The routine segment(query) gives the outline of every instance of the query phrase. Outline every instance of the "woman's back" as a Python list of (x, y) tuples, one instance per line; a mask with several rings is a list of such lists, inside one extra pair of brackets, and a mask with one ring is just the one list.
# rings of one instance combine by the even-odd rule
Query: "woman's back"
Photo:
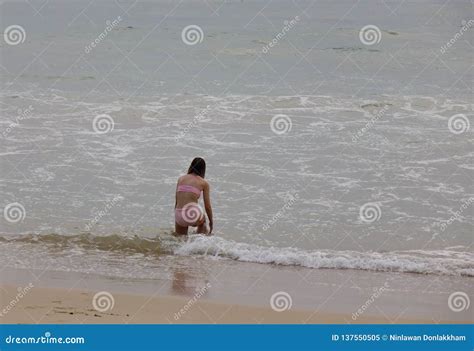
[(198, 176), (194, 174), (188, 174), (181, 176), (178, 180), (177, 187), (176, 202), (177, 208), (182, 208), (187, 204), (191, 202), (198, 202), (200, 195), (204, 188), (205, 180)]

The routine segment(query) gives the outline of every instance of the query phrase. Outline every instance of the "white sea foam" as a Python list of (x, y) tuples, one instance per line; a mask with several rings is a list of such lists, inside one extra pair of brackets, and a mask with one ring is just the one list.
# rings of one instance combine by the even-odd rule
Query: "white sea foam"
[(431, 251), (414, 250), (410, 251), (378, 252), (337, 251), (331, 250), (307, 251), (295, 248), (266, 247), (257, 245), (236, 242), (219, 237), (205, 237), (197, 235), (189, 237), (188, 241), (174, 250), (175, 255), (202, 255), (210, 257), (218, 257), (232, 259), (239, 261), (290, 266), (299, 266), (314, 268), (352, 269), (382, 271), (405, 272), (427, 274), (458, 275), (474, 276), (474, 254), (467, 252), (459, 252), (443, 250)]
[[(144, 228), (170, 228), (173, 224), (172, 204), (176, 179), (196, 154), (203, 154), (209, 161), (209, 173), (217, 229), (225, 228), (229, 242), (214, 237), (208, 242), (189, 242), (177, 250), (180, 254), (200, 255), (204, 254), (244, 261), (322, 268), (343, 268), (472, 275), (472, 254), (460, 257), (453, 251), (441, 261), (437, 251), (449, 246), (469, 247), (472, 236), (472, 217), (455, 221), (443, 233), (438, 226), (460, 207), (462, 198), (471, 195), (470, 181), (463, 174), (468, 168), (472, 148), (467, 134), (454, 137), (447, 127), (447, 118), (456, 113), (466, 113), (471, 104), (467, 101), (415, 96), (384, 95), (374, 98), (324, 96), (202, 95), (187, 94), (153, 97), (136, 97), (127, 101), (97, 96), (82, 100), (71, 94), (14, 91), (0, 94), (8, 104), (7, 111), (12, 117), (22, 105), (35, 107), (32, 117), (13, 130), (4, 141), (3, 153), (15, 167), (8, 171), (2, 196), (11, 202), (20, 201), (28, 210), (28, 216), (21, 226), (6, 226), (1, 234), (50, 233), (74, 235), (103, 208), (111, 196), (122, 193), (125, 200), (99, 221), (91, 231), (93, 245), (98, 245), (95, 235), (140, 231)], [(380, 203), (383, 214), (380, 220), (370, 225), (358, 221), (360, 206), (368, 201)], [(276, 112), (291, 116), (293, 127), (291, 132), (279, 137), (271, 131), (270, 122)], [(110, 113), (116, 123), (113, 132), (99, 135), (92, 128), (93, 117), (102, 113)], [(367, 129), (355, 143), (350, 136), (366, 126), (385, 106), (390, 106), (387, 112)], [(283, 214), (286, 190), (298, 192), (300, 198)], [(279, 213), (279, 221), (262, 233), (262, 227)], [(427, 255), (394, 250), (427, 249)], [(11, 121), (0, 122), (0, 126), (7, 128)], [(176, 139), (185, 128), (186, 137)], [(131, 246), (125, 241), (119, 248)], [(336, 251), (331, 251), (336, 243), (340, 243)], [(377, 253), (382, 245), (386, 253)]]
[[(297, 266), (315, 269), (346, 269), (458, 276), (474, 276), (474, 255), (461, 246), (453, 247), (442, 250), (419, 250), (380, 252), (369, 252), (325, 250), (310, 251), (292, 247), (275, 247), (268, 243), (264, 245), (249, 244), (214, 236), (191, 235), (186, 239), (173, 236), (168, 233), (163, 233), (156, 237), (147, 237), (124, 235), (97, 236), (87, 233), (76, 235), (62, 235), (58, 234), (38, 235), (0, 236), (0, 243), (4, 251), (15, 253), (10, 259), (14, 261), (21, 255), (21, 262), (25, 263), (29, 260), (26, 256), (36, 256), (34, 266), (50, 266), (56, 260), (67, 262), (75, 261), (75, 265), (69, 269), (83, 271), (91, 257), (101, 257), (103, 263), (102, 272), (114, 271), (114, 260), (126, 254), (128, 264), (139, 270), (143, 260), (159, 262), (158, 257), (164, 255), (171, 255), (240, 261), (245, 262), (286, 266)], [(59, 245), (61, 249), (61, 255), (51, 255)], [(83, 255), (89, 259), (85, 260), (79, 259)], [(22, 268), (28, 268), (28, 264), (22, 264)], [(133, 261), (134, 256), (139, 260)], [(107, 262), (113, 262), (110, 266)]]

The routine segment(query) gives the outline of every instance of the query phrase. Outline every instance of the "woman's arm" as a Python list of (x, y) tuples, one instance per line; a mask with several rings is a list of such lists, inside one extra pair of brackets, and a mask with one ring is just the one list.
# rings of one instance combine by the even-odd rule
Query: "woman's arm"
[(209, 236), (212, 232), (213, 228), (213, 216), (211, 203), (210, 198), (210, 188), (209, 183), (205, 182), (203, 190), (204, 196), (204, 200), (205, 210), (209, 220), (209, 225), (210, 227), (209, 232)]
[(175, 210), (177, 206), (177, 194), (178, 190), (177, 192), (179, 182), (178, 180), (176, 187), (175, 196), (175, 208), (174, 206)]

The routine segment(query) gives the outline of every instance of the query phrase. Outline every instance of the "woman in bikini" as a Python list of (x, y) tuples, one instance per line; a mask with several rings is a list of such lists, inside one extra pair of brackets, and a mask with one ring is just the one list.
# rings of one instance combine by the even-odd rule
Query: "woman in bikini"
[[(203, 158), (197, 157), (192, 162), (186, 175), (181, 176), (178, 180), (176, 190), (175, 215), (175, 233), (179, 235), (187, 235), (189, 226), (197, 227), (197, 233), (211, 235), (213, 228), (213, 218), (212, 209), (210, 201), (210, 191), (208, 182), (204, 178), (205, 176), (206, 164)], [(205, 210), (209, 220), (209, 230), (206, 224), (206, 218), (198, 202), (201, 192), (204, 194), (204, 200)]]

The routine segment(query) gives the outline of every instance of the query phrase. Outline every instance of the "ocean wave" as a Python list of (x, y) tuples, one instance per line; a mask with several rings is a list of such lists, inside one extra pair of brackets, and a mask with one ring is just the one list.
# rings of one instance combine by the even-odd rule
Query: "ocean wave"
[(377, 252), (340, 251), (330, 250), (307, 251), (295, 248), (266, 247), (252, 244), (240, 243), (218, 237), (205, 237), (197, 235), (189, 237), (188, 241), (173, 251), (177, 255), (201, 255), (227, 258), (239, 261), (290, 266), (299, 266), (311, 268), (371, 270), (428, 274), (451, 275), (474, 276), (474, 255), (469, 252), (464, 252), (441, 250), (424, 251), (420, 250), (407, 251)]
[(418, 250), (379, 252), (367, 251), (369, 252), (325, 250), (308, 251), (291, 247), (272, 247), (238, 242), (214, 236), (191, 235), (186, 238), (177, 238), (168, 233), (164, 233), (153, 238), (146, 238), (135, 235), (127, 236), (116, 234), (104, 236), (98, 236), (88, 233), (83, 233), (76, 235), (66, 235), (56, 234), (0, 236), (0, 243), (6, 243), (43, 244), (49, 247), (58, 248), (80, 248), (87, 251), (94, 250), (149, 255), (171, 254), (186, 256), (196, 256), (217, 258), (264, 264), (272, 264), (286, 266), (298, 266), (319, 269), (348, 269), (445, 275), (474, 276), (474, 254), (466, 251), (442, 250)]
[(157, 254), (163, 253), (161, 242), (158, 238), (145, 238), (137, 236), (125, 236), (116, 234), (101, 236), (94, 235), (89, 233), (85, 233), (73, 235), (54, 234), (43, 234), (39, 235), (35, 234), (8, 236), (0, 236), (0, 243), (5, 242), (23, 243), (28, 244), (44, 244), (49, 246), (66, 248), (77, 247), (87, 250), (116, 251), (128, 253)]

